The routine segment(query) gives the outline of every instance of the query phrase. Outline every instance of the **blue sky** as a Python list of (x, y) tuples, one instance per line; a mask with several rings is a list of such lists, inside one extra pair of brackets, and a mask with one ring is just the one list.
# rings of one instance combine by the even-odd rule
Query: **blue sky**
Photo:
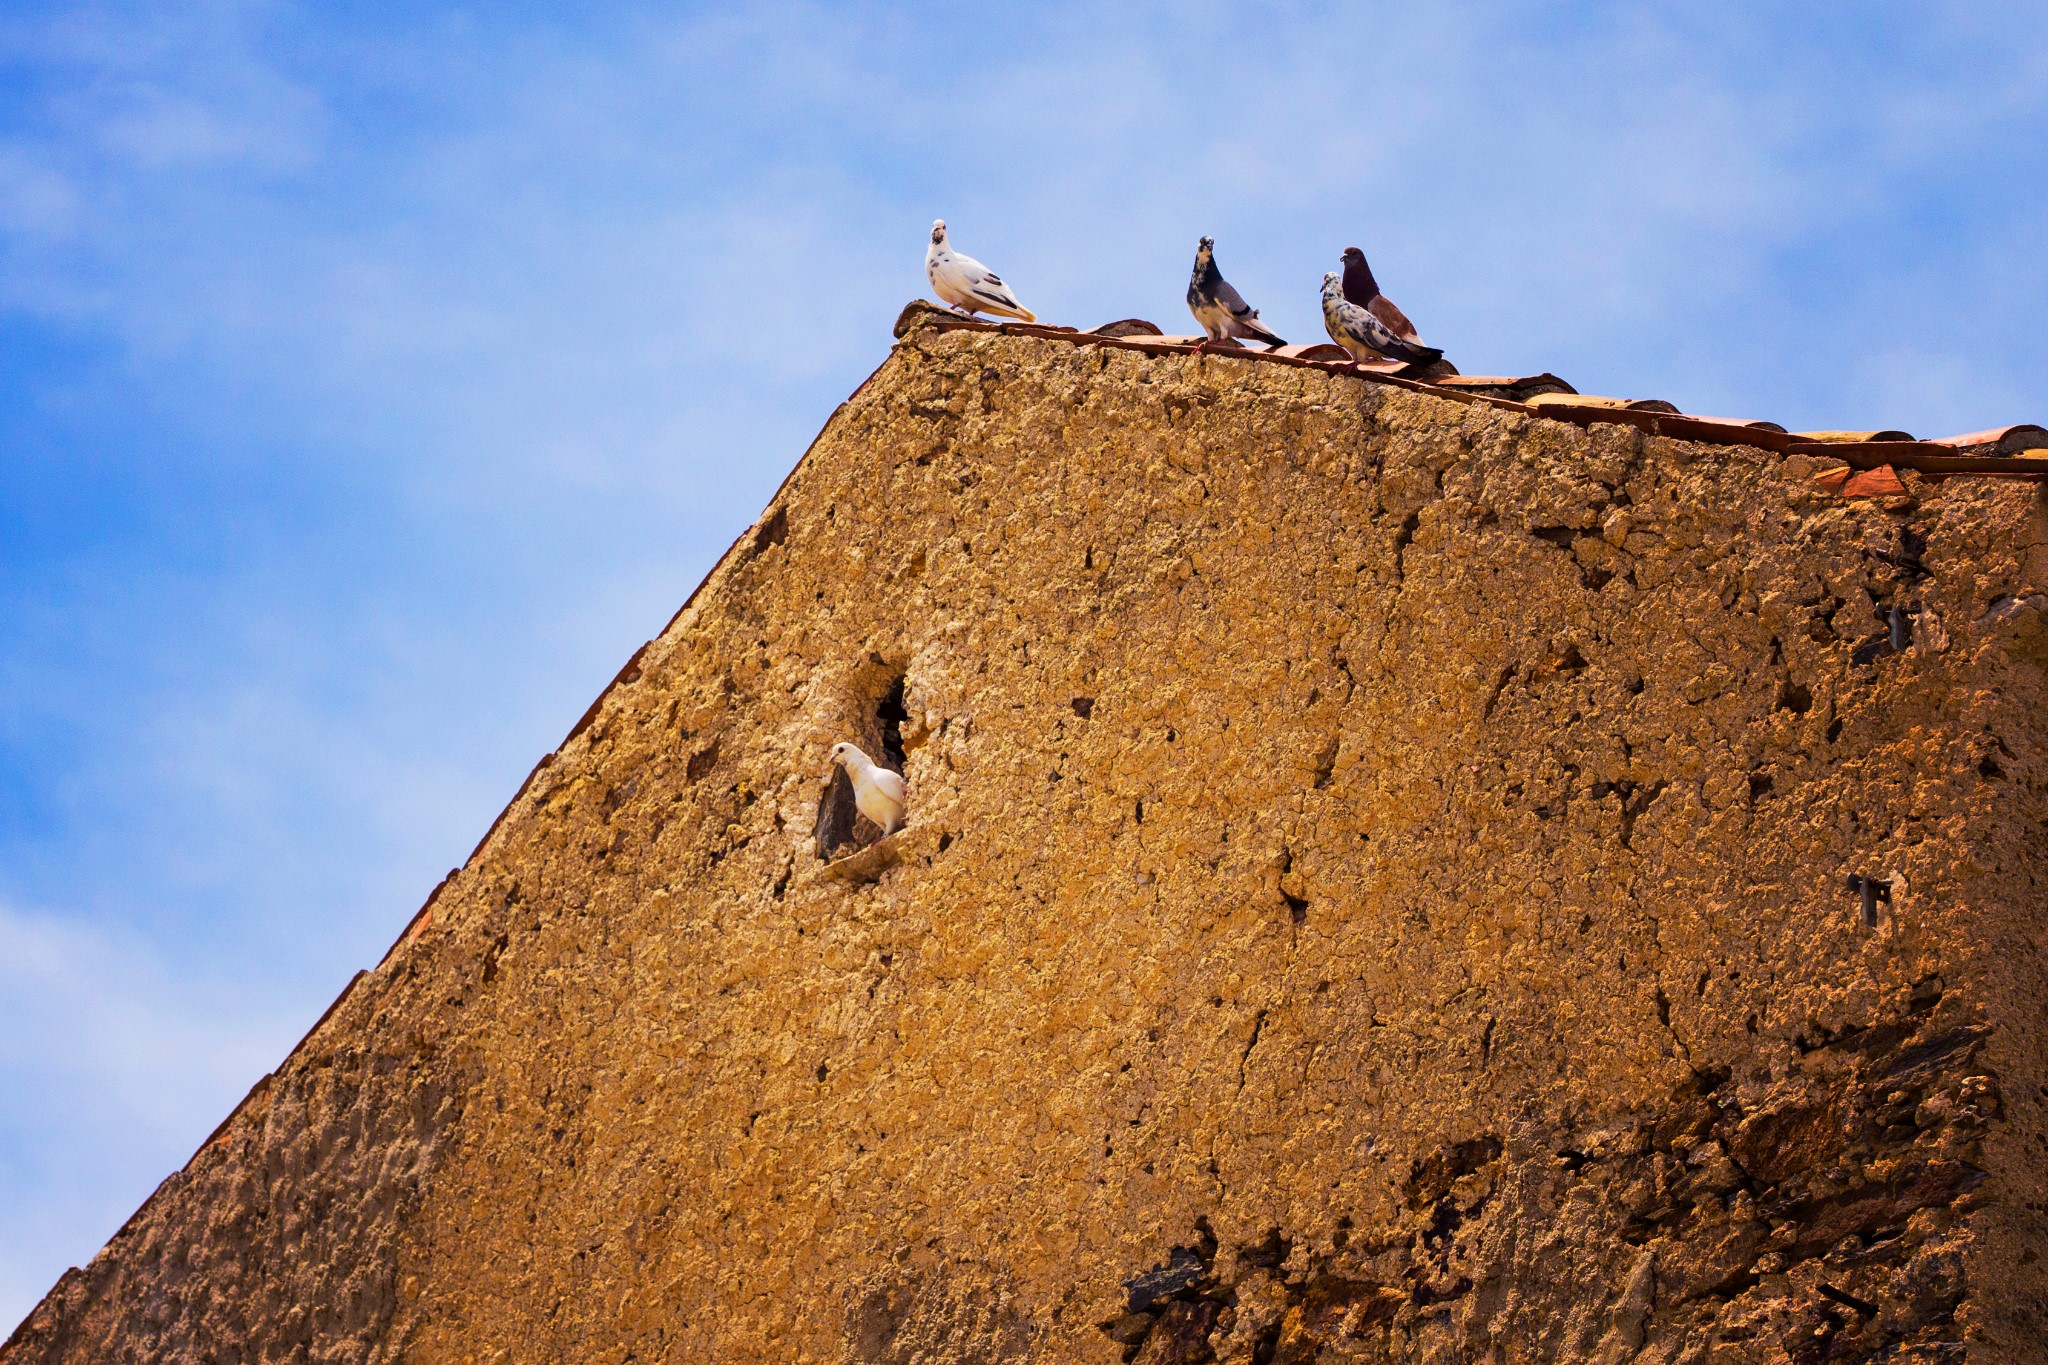
[(2048, 416), (2048, 7), (1953, 4), (1415, 7), (1361, 3), (908, 5), (13, 3), (0, 18), (0, 1332), (108, 1236), (400, 927), (632, 649), (658, 627), (763, 502), (834, 406), (884, 355), (895, 310), (921, 292), (925, 228), (938, 215), (1048, 320), (1085, 326), (1132, 314), (1191, 330), (1181, 298), (1195, 237), (1214, 234), (1225, 271), (1288, 339), (1319, 340), (1316, 285), (1344, 244), (1365, 245), (1386, 288), (1467, 373), (1557, 371), (1584, 391), (1667, 398), (1692, 412), (1940, 434)]

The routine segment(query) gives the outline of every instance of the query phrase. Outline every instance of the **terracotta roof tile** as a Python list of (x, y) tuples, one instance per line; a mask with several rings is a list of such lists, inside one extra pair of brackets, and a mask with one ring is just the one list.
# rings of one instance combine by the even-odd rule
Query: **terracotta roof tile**
[[(1231, 343), (1212, 343), (1204, 348), (1212, 356), (1322, 369), (1469, 403), (1483, 404), (1583, 426), (1610, 424), (1633, 426), (1647, 434), (1711, 444), (1742, 445), (1783, 454), (1802, 454), (1842, 461), (1842, 466), (1819, 475), (1815, 482), (1853, 497), (1902, 490), (1895, 470), (1908, 468), (1935, 475), (1969, 474), (2048, 479), (2048, 429), (2025, 424), (1923, 443), (1895, 430), (1788, 432), (1776, 422), (1686, 415), (1664, 400), (1623, 399), (1579, 394), (1553, 374), (1519, 377), (1457, 375), (1448, 365), (1419, 370), (1391, 360), (1359, 364), (1333, 345), (1307, 344), (1255, 350)], [(1203, 337), (1165, 335), (1144, 319), (1124, 319), (1084, 332), (1069, 327), (976, 320), (920, 299), (904, 307), (893, 329), (899, 340), (920, 326), (1035, 337), (1160, 354), (1192, 352)]]
[(1908, 442), (1916, 440), (1909, 432), (1891, 429), (1883, 429), (1872, 431), (1807, 431), (1792, 433), (1796, 438), (1805, 441), (1833, 444), (1850, 444), (1870, 442)]
[(2023, 451), (2048, 448), (2048, 430), (2033, 424), (2018, 424), (1978, 432), (1933, 439), (1928, 443), (1974, 454), (2010, 455)]
[(1769, 432), (1780, 435), (1789, 435), (1786, 428), (1777, 423), (1754, 419), (1739, 419), (1686, 414), (1689, 420), (1723, 424), (1748, 430)]
[(1575, 394), (1576, 390), (1567, 382), (1548, 372), (1539, 375), (1518, 377), (1498, 376), (1451, 376), (1434, 382), (1448, 390), (1527, 403), (1533, 397), (1547, 394)]
[(1605, 396), (1580, 394), (1575, 392), (1548, 392), (1532, 394), (1519, 400), (1532, 406), (1543, 408), (1555, 406), (1580, 407), (1660, 413), (1676, 415), (1682, 410), (1667, 401), (1655, 399), (1628, 399)]
[(1136, 318), (1127, 318), (1103, 324), (1087, 330), (1085, 334), (1115, 338), (1135, 336), (1162, 336), (1162, 329), (1150, 321)]
[(1895, 469), (1890, 465), (1882, 465), (1872, 469), (1855, 471), (1846, 479), (1839, 491), (1843, 497), (1892, 496), (1903, 494), (1906, 490)]
[(1893, 441), (1869, 441), (1849, 444), (1814, 442), (1795, 436), (1790, 438), (1793, 449), (1799, 452), (1841, 459), (1859, 468), (1874, 468), (1879, 464), (1924, 457), (1963, 458), (1965, 453), (1930, 442), (1913, 440)]
[(1745, 444), (1780, 453), (1788, 453), (1793, 441), (1782, 427), (1770, 423), (1683, 414), (1660, 419), (1660, 433), (1685, 439), (1722, 443)]

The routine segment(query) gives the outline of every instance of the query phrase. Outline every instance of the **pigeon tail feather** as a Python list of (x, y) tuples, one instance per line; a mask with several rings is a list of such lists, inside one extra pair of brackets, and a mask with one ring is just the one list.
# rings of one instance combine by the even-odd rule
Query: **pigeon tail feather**
[(1036, 323), (1036, 314), (1021, 305), (1014, 306), (995, 303), (978, 297), (976, 302), (980, 311), (994, 315), (1011, 317), (1029, 323)]
[(1263, 342), (1275, 347), (1287, 345), (1285, 340), (1256, 320), (1241, 320), (1238, 325), (1240, 334), (1245, 337)]

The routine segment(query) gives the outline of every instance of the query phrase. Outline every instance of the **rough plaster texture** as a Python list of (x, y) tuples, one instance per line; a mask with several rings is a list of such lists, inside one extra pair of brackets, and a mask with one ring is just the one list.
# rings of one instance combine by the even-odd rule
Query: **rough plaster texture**
[[(1964, 479), (1853, 504), (1811, 490), (1812, 462), (1546, 421), (1306, 369), (917, 330), (834, 418), (764, 517), (533, 780), (413, 932), (88, 1267), (65, 1276), (0, 1361), (1120, 1362), (2040, 1360), (2046, 1339), (2041, 853), (2048, 568), (2033, 489)], [(884, 741), (876, 704), (900, 678), (912, 815), (896, 838), (826, 865), (813, 837), (830, 744)], [(1869, 926), (1848, 875), (1890, 880)]]

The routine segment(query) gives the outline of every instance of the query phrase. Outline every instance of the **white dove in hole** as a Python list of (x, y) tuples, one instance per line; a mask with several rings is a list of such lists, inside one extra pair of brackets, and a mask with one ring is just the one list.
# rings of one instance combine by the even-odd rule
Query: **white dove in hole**
[(926, 262), (928, 279), (941, 300), (956, 309), (971, 315), (981, 313), (1018, 318), (1026, 322), (1036, 322), (1036, 316), (1019, 302), (1002, 279), (980, 262), (951, 250), (944, 220), (936, 220), (933, 224)]
[(876, 764), (856, 745), (842, 741), (831, 749), (831, 758), (845, 768), (853, 785), (856, 809), (881, 829), (882, 837), (888, 837), (901, 826), (906, 806), (906, 783), (901, 775)]

